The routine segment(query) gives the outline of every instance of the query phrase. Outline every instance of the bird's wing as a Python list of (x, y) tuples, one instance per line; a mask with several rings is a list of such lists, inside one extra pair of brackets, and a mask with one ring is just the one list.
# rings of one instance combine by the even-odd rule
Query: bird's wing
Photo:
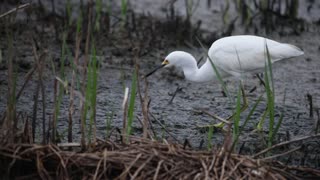
[(270, 54), (271, 61), (274, 62), (279, 60), (296, 56), (303, 51), (292, 45), (285, 44), (279, 43), (275, 41), (263, 38), (254, 36), (231, 36), (233, 37), (223, 38), (217, 41), (213, 44), (209, 50), (209, 55), (211, 59), (217, 67), (234, 76), (239, 76), (243, 73), (258, 70), (264, 68), (266, 57), (266, 43)]

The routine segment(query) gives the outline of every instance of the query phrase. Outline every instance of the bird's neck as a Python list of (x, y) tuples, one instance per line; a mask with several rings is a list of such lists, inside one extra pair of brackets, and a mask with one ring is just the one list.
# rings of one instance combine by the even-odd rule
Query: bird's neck
[(215, 74), (211, 64), (210, 61), (207, 60), (199, 69), (196, 63), (192, 66), (188, 67), (186, 67), (183, 69), (184, 71), (185, 78), (190, 81), (199, 82), (206, 82), (211, 81), (216, 79), (216, 74)]
[(199, 69), (196, 65), (193, 67), (187, 67), (183, 68), (184, 75), (187, 80), (191, 81), (198, 82), (199, 80), (196, 75), (197, 74), (199, 73)]

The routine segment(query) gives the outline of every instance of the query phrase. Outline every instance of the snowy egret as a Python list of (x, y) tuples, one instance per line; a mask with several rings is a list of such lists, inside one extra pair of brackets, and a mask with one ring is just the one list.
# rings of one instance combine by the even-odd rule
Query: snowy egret
[[(212, 44), (208, 52), (208, 57), (205, 63), (199, 68), (198, 68), (196, 59), (190, 54), (183, 51), (175, 51), (170, 53), (164, 60), (161, 65), (146, 75), (148, 77), (162, 67), (168, 67), (173, 66), (182, 69), (186, 79), (195, 82), (205, 82), (217, 80), (218, 78), (212, 64), (213, 63), (221, 78), (230, 76), (234, 76), (240, 79), (243, 73), (252, 72), (258, 72), (264, 69), (267, 55), (266, 50), (268, 49), (271, 63), (282, 60), (302, 55), (305, 53), (302, 50), (295, 46), (290, 44), (281, 43), (261, 37), (249, 35), (240, 35), (238, 36), (232, 36), (219, 39)], [(241, 89), (244, 103), (240, 111), (244, 111), (247, 107), (247, 102), (243, 87), (241, 85)], [(213, 125), (217, 127), (223, 127), (225, 122), (223, 122)], [(236, 114), (232, 114), (227, 120), (230, 120)]]
[(281, 43), (261, 37), (250, 35), (239, 35), (237, 36), (232, 36), (219, 39), (213, 43), (208, 52), (209, 57), (203, 65), (199, 68), (195, 59), (191, 54), (183, 51), (173, 51), (167, 56), (160, 66), (146, 75), (148, 77), (162, 67), (167, 67), (174, 66), (182, 69), (186, 79), (195, 82), (204, 82), (216, 80), (217, 76), (210, 61), (211, 59), (222, 78), (230, 76), (241, 78), (241, 74), (249, 72), (258, 72), (264, 69), (266, 58), (266, 47), (268, 47), (271, 63), (282, 60), (302, 55), (305, 53), (299, 48), (290, 44)]

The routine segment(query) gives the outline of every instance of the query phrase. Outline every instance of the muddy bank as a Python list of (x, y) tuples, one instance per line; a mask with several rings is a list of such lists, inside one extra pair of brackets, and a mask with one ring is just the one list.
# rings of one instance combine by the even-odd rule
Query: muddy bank
[[(140, 61), (140, 71), (142, 75), (148, 72), (163, 60), (166, 54), (173, 50), (179, 49), (192, 52), (198, 60), (203, 55), (203, 51), (192, 37), (196, 33), (205, 40), (210, 41), (220, 37), (226, 29), (221, 19), (224, 5), (221, 1), (214, 2), (210, 7), (201, 2), (195, 9), (190, 24), (185, 24), (183, 0), (172, 5), (176, 14), (183, 18), (169, 19), (171, 5), (160, 1), (150, 6), (150, 1), (131, 1), (127, 29), (121, 29), (119, 19), (119, 4), (112, 4), (113, 13), (109, 22), (109, 28), (103, 26), (107, 19), (102, 19), (102, 33), (98, 35), (98, 53), (100, 65), (97, 95), (97, 106), (96, 115), (98, 136), (102, 138), (106, 137), (106, 120), (110, 118), (112, 127), (122, 128), (123, 115), (122, 103), (125, 86), (130, 87), (134, 66), (134, 50), (139, 44), (141, 48)], [(314, 133), (315, 122), (319, 118), (318, 114), (320, 101), (319, 97), (320, 87), (319, 79), (320, 75), (319, 46), (318, 39), (320, 39), (319, 26), (316, 22), (320, 10), (317, 5), (312, 6), (310, 15), (303, 10), (307, 4), (301, 3), (298, 16), (306, 20), (305, 30), (294, 33), (293, 28), (280, 29), (268, 33), (261, 27), (257, 33), (271, 39), (296, 45), (304, 50), (305, 55), (297, 58), (278, 62), (273, 66), (277, 112), (277, 118), (284, 112), (284, 117), (282, 125), (276, 139), (278, 142), (312, 134)], [(166, 138), (170, 141), (176, 141), (162, 128), (165, 127), (181, 144), (186, 138), (194, 148), (200, 147), (205, 148), (207, 144), (207, 130), (199, 127), (218, 122), (206, 115), (195, 112), (194, 108), (204, 108), (217, 115), (226, 118), (231, 114), (235, 105), (222, 95), (220, 86), (217, 82), (201, 84), (193, 83), (184, 80), (180, 73), (172, 70), (163, 70), (148, 78), (149, 86), (148, 92), (151, 99), (150, 106), (150, 118), (158, 138)], [(45, 74), (45, 88), (46, 116), (48, 120), (53, 114), (53, 81), (55, 77), (53, 74), (52, 61), (58, 70), (61, 58), (61, 25), (64, 21), (57, 17), (62, 16), (64, 5), (55, 5), (58, 16), (49, 14), (45, 19), (31, 12), (31, 19), (27, 22), (23, 14), (18, 14), (20, 19), (12, 24), (13, 30), (15, 59), (19, 66), (17, 84), (18, 89), (22, 86), (26, 74), (32, 65), (23, 64), (27, 61), (33, 61), (31, 37), (35, 37), (37, 41), (41, 43), (41, 47), (48, 50), (48, 55)], [(255, 128), (265, 109), (265, 101), (257, 109), (240, 139), (240, 144), (244, 144), (242, 151), (249, 154), (265, 147), (265, 140), (267, 136), (268, 123), (266, 122), (262, 133), (254, 132)], [(32, 104), (37, 81), (35, 77), (27, 86), (17, 104), (17, 111), (25, 113), (32, 119)], [(264, 93), (264, 89), (254, 75), (248, 74), (245, 80), (245, 85), (249, 100), (250, 108), (260, 95)], [(66, 142), (66, 130), (68, 126), (68, 108), (69, 102), (68, 95), (64, 95), (59, 116), (58, 129), (62, 141)], [(4, 113), (7, 100), (7, 70), (2, 60), (3, 67), (0, 73), (0, 112)], [(80, 137), (79, 110), (80, 98), (75, 101), (74, 125), (73, 123), (74, 141), (79, 141)], [(142, 129), (138, 119), (143, 119), (138, 99), (135, 106), (134, 134), (141, 134)], [(68, 42), (71, 51), (67, 63), (67, 75), (70, 79), (71, 71), (70, 63), (74, 54), (74, 30), (70, 30), (68, 34), (70, 38)], [(255, 30), (246, 28), (238, 21), (231, 34), (253, 34)], [(224, 132), (216, 128), (212, 140), (212, 144), (222, 144)], [(315, 148), (307, 152), (311, 155), (306, 158), (306, 164), (314, 165), (320, 159), (314, 157), (317, 153)], [(6, 36), (1, 36), (0, 48), (4, 58), (8, 55), (7, 41)], [(226, 81), (233, 95), (237, 94), (237, 80), (229, 77)], [(40, 137), (42, 109), (39, 105), (37, 120), (37, 133)], [(310, 108), (307, 94), (312, 96), (313, 109), (313, 117), (310, 117)], [(178, 87), (182, 88), (169, 105), (172, 95)], [(50, 10), (52, 6), (49, 2), (43, 1), (44, 6)], [(302, 161), (302, 152), (298, 158), (292, 161)], [(310, 147), (317, 147), (316, 142), (310, 142)], [(83, 58), (84, 48), (82, 46), (80, 59)], [(255, 92), (248, 92), (256, 86)], [(1, 27), (1, 33), (5, 34), (5, 30)], [(201, 19), (201, 26), (196, 24)], [(40, 95), (39, 102), (44, 102)], [(230, 13), (231, 18), (237, 14)], [(152, 16), (141, 15), (150, 13)], [(248, 110), (242, 116), (246, 117)], [(158, 120), (164, 125), (158, 125)]]

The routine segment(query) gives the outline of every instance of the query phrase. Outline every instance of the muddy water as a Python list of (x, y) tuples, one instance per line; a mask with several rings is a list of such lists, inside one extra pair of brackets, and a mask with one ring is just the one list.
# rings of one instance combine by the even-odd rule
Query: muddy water
[[(304, 49), (305, 55), (300, 57), (275, 63), (273, 67), (277, 111), (277, 120), (283, 111), (284, 119), (277, 139), (280, 140), (313, 134), (314, 120), (318, 118), (316, 114), (313, 118), (309, 117), (309, 103), (306, 97), (307, 93), (312, 95), (315, 110), (319, 109), (320, 101), (320, 70), (320, 48), (319, 41), (320, 37), (319, 26), (311, 22), (319, 19), (319, 5), (314, 5), (309, 13), (306, 12), (307, 4), (302, 3), (299, 9), (299, 17), (304, 18), (309, 22), (307, 31), (302, 32), (299, 36), (290, 34), (281, 36), (277, 30), (267, 35), (262, 30), (257, 33), (266, 36), (271, 39), (296, 45)], [(235, 105), (222, 95), (219, 83), (215, 82), (202, 84), (189, 82), (181, 78), (181, 74), (165, 69), (158, 72), (149, 78), (150, 111), (153, 116), (152, 120), (154, 129), (159, 137), (163, 136), (173, 141), (175, 140), (161, 129), (162, 128), (154, 118), (162, 122), (168, 131), (181, 142), (187, 138), (193, 147), (198, 147), (202, 140), (207, 144), (207, 135), (206, 131), (198, 127), (218, 122), (208, 116), (194, 112), (195, 108), (203, 108), (212, 113), (225, 118), (231, 114)], [(103, 66), (99, 73), (99, 83), (97, 95), (97, 125), (99, 137), (105, 137), (106, 127), (106, 120), (110, 114), (114, 114), (112, 118), (112, 127), (122, 127), (123, 112), (121, 106), (124, 92), (123, 87), (130, 86), (133, 69), (132, 60), (132, 54), (125, 49), (120, 49), (120, 54), (108, 45), (103, 45), (100, 50), (105, 54), (99, 58), (103, 61)], [(193, 24), (202, 19), (201, 28), (209, 34), (224, 28), (221, 19), (224, 4), (220, 1), (213, 1), (210, 7), (202, 1), (195, 9), (192, 18)], [(202, 53), (200, 48), (176, 47), (166, 47), (162, 49), (155, 49), (149, 54), (141, 58), (141, 72), (146, 73), (160, 63), (165, 54), (175, 49), (182, 49), (193, 53), (198, 60)], [(253, 131), (265, 108), (265, 97), (263, 103), (259, 105), (252, 119), (249, 123), (240, 139), (241, 142), (251, 145), (264, 147), (263, 140), (268, 132), (258, 133)], [(169, 11), (169, 3), (162, 1), (136, 0), (130, 2), (132, 9), (138, 13), (149, 13), (156, 18), (162, 18), (166, 20), (165, 14)], [(248, 74), (245, 79), (245, 86), (251, 108), (256, 99), (265, 92), (255, 75)], [(18, 103), (18, 111), (25, 112), (31, 117), (32, 111), (33, 93), (35, 89), (36, 80), (32, 80), (25, 90)], [(53, 108), (53, 80), (49, 65), (45, 83), (47, 108), (46, 113), (47, 117), (52, 116)], [(7, 70), (0, 70), (0, 77), (0, 101), (1, 113), (5, 110), (7, 87)], [(67, 124), (68, 96), (65, 96), (62, 105), (60, 119), (58, 124), (60, 133), (66, 132)], [(29, 45), (26, 41), (18, 51), (18, 58), (32, 58)], [(79, 114), (77, 110), (74, 116), (74, 133), (75, 141), (79, 140)], [(184, 1), (179, 1), (173, 6), (178, 14), (185, 16)], [(234, 96), (237, 89), (237, 80), (230, 78), (226, 80), (229, 88)], [(213, 144), (220, 144), (223, 139), (223, 132), (216, 130), (212, 140)], [(50, 53), (54, 56), (59, 56), (59, 45), (53, 43), (49, 45)], [(137, 98), (135, 115), (142, 119), (139, 100)], [(134, 126), (136, 135), (141, 132), (141, 124), (135, 119)], [(242, 30), (245, 29), (239, 25), (232, 34), (249, 34)], [(168, 104), (177, 87), (182, 87), (182, 90), (178, 92), (172, 103)], [(19, 72), (18, 87), (22, 87), (24, 72)], [(24, 39), (30, 34), (24, 33), (16, 39)], [(41, 109), (39, 109), (38, 121), (40, 126)], [(257, 89), (253, 93), (248, 93), (256, 85)], [(6, 46), (2, 43), (0, 47), (6, 51)], [(248, 113), (248, 109), (243, 115), (243, 120)], [(266, 131), (268, 123), (263, 124)], [(58, 4), (57, 9), (62, 8)], [(78, 98), (75, 104), (79, 104)], [(254, 148), (249, 148), (254, 152)]]

